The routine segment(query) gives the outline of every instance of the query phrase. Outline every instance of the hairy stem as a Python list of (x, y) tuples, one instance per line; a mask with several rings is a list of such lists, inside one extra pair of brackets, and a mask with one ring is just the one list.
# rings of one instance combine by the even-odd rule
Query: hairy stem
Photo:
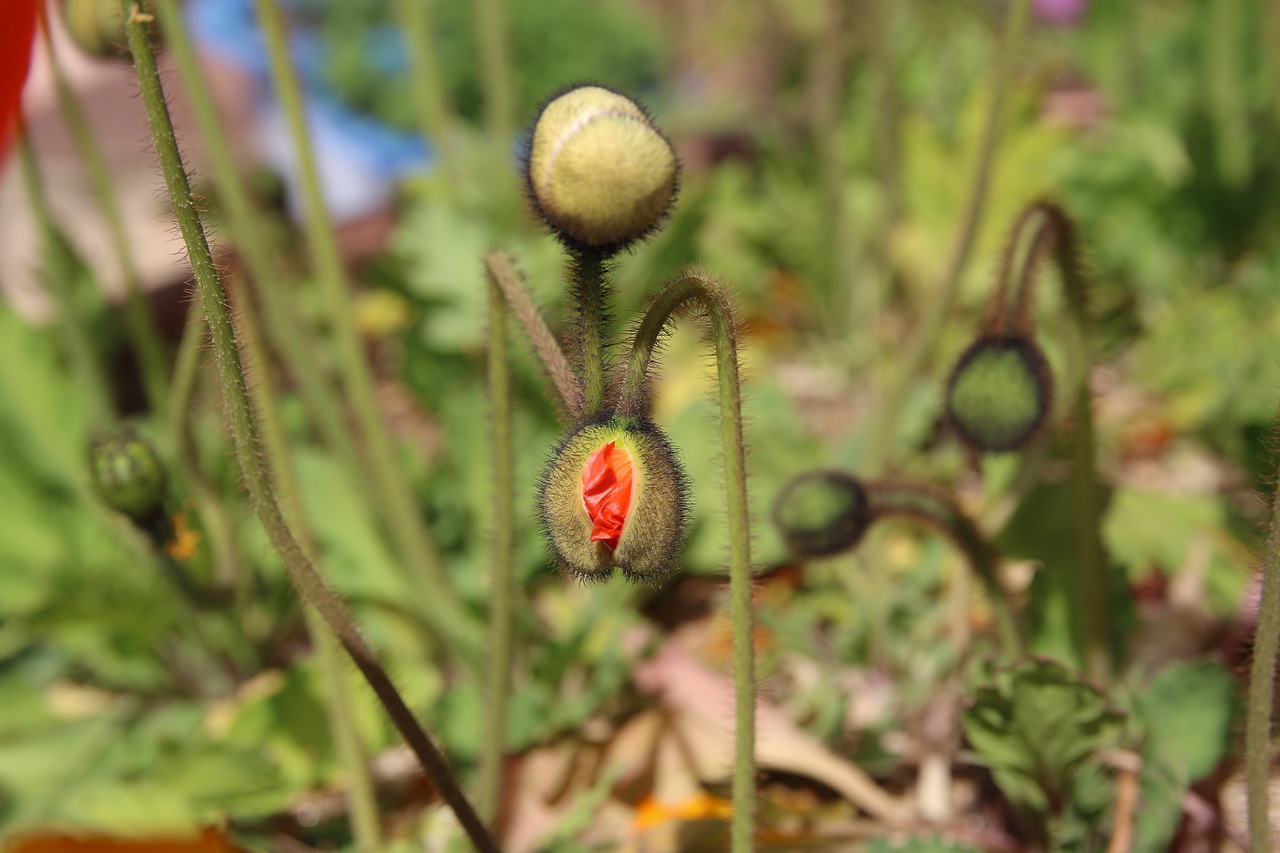
[(124, 320), (129, 337), (138, 357), (147, 400), (153, 411), (162, 411), (167, 392), (168, 376), (168, 354), (142, 288), (141, 279), (111, 172), (82, 106), (61, 65), (45, 16), (39, 15), (42, 42), (48, 56), (58, 105), (89, 178), (121, 269), (124, 292)]
[(504, 297), (494, 277), (491, 273), (487, 287), (489, 326), (488, 381), (490, 401), (493, 504), (491, 518), (491, 598), (489, 618), (489, 646), (484, 728), (485, 734), (481, 750), (479, 807), (492, 827), (496, 825), (500, 802), (503, 760), (506, 741), (507, 711), (510, 700), (515, 588), (514, 566), (515, 534), (513, 437), (511, 383)]
[(620, 417), (641, 417), (646, 414), (645, 385), (656, 347), (673, 316), (690, 305), (698, 307), (708, 317), (717, 366), (718, 396), (728, 517), (730, 588), (736, 713), (731, 844), (734, 853), (754, 850), (755, 794), (755, 712), (756, 696), (749, 519), (736, 329), (731, 304), (719, 284), (701, 271), (689, 270), (663, 288), (643, 317), (628, 358), (619, 407)]
[(418, 594), (432, 605), (416, 610), (465, 662), (478, 666), (481, 640), (478, 628), (463, 609), (443, 569), (418, 509), (417, 499), (393, 456), (394, 445), (378, 410), (372, 376), (355, 327), (347, 277), (321, 187), (310, 140), (301, 87), (291, 64), (283, 16), (277, 0), (254, 0), (266, 44), (273, 82), (290, 130), (297, 155), (308, 248), (320, 288), (322, 307), (332, 331), (342, 383), (350, 400), (357, 422), (361, 447), (380, 512), (385, 519)]
[(583, 378), (581, 416), (588, 420), (598, 416), (604, 411), (607, 374), (606, 326), (610, 291), (605, 257), (598, 252), (580, 251), (574, 253), (571, 260), (571, 293), (578, 311), (577, 325), (578, 375)]
[(582, 415), (582, 387), (567, 357), (525, 288), (508, 255), (500, 252), (490, 252), (485, 259), (485, 269), (490, 280), (498, 289), (528, 338), (557, 391), (565, 413), (573, 420)]
[(894, 456), (894, 436), (914, 380), (927, 366), (941, 337), (940, 331), (954, 309), (963, 275), (968, 265), (979, 226), (985, 210), (993, 159), (999, 138), (1014, 57), (1020, 45), (1028, 16), (1030, 0), (1012, 0), (1009, 5), (994, 75), (992, 96), (980, 143), (965, 214), (942, 281), (936, 293), (931, 295), (927, 312), (920, 327), (911, 337), (911, 344), (902, 360), (902, 366), (873, 426), (867, 457), (868, 464), (883, 469), (891, 466)]
[(1244, 740), (1244, 754), (1248, 800), (1248, 818), (1249, 832), (1254, 850), (1261, 851), (1273, 849), (1271, 828), (1270, 785), (1272, 749), (1272, 717), (1275, 699), (1277, 649), (1280, 644), (1280, 500), (1273, 494), (1268, 535), (1261, 566), (1261, 596), (1254, 639), (1247, 700)]
[(181, 159), (147, 31), (135, 1), (121, 0), (121, 8), (128, 17), (128, 36), (143, 99), (166, 184), (195, 275), (199, 297), (209, 324), (216, 363), (224, 390), (236, 452), (245, 485), (269, 539), (282, 558), (291, 580), (305, 599), (315, 606), (355, 663), (434, 784), (455, 813), (477, 850), (497, 851), (497, 847), (456, 782), (441, 751), (428, 736), (349, 617), (343, 604), (328, 588), (291, 531), (276, 500), (266, 468), (232, 322)]

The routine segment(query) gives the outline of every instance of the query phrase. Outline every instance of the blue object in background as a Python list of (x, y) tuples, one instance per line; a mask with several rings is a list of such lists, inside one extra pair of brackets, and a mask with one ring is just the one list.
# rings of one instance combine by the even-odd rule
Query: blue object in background
[[(387, 207), (399, 181), (408, 175), (427, 171), (434, 161), (434, 151), (420, 136), (399, 131), (371, 116), (347, 109), (325, 85), (323, 72), (327, 61), (327, 49), (319, 35), (301, 28), (290, 33), (290, 52), (304, 89), (308, 125), (326, 202), (336, 222), (358, 219)], [(264, 39), (258, 27), (252, 0), (192, 0), (187, 7), (188, 24), (199, 48), (246, 72), (256, 82), (256, 141), (259, 154), (267, 164), (279, 170), (288, 186), (290, 213), (300, 218), (298, 166), (287, 124), (273, 91)], [(377, 27), (367, 37), (371, 63), (388, 74), (407, 73), (407, 57), (401, 34), (392, 27)]]

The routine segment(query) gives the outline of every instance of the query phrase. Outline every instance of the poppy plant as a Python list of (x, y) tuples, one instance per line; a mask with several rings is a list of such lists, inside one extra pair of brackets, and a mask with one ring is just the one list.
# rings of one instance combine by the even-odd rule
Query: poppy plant
[(21, 91), (27, 76), (36, 29), (39, 4), (36, 0), (11, 0), (5, 12), (0, 18), (0, 156), (5, 152), (17, 122)]
[(592, 524), (590, 542), (602, 542), (611, 549), (617, 549), (632, 501), (634, 480), (633, 464), (629, 454), (611, 440), (590, 456), (583, 470), (582, 479), (584, 507)]

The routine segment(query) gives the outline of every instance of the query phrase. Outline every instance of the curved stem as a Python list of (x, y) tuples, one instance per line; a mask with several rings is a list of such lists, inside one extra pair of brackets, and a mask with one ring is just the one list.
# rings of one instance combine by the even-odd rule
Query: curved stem
[(581, 383), (559, 344), (524, 287), (512, 264), (509, 256), (501, 252), (492, 252), (485, 256), (485, 268), (490, 281), (497, 287), (529, 339), (543, 366), (556, 388), (565, 411), (572, 420), (581, 417), (583, 404)]
[(511, 386), (504, 296), (491, 275), (488, 287), (489, 344), (488, 377), (491, 418), (491, 444), (493, 501), (491, 519), (492, 572), (489, 623), (489, 648), (484, 727), (485, 735), (481, 749), (479, 804), (481, 812), (495, 828), (499, 811), (507, 726), (507, 710), (510, 701), (515, 582), (513, 558), (515, 547), (514, 474)]
[(984, 214), (992, 164), (1004, 113), (1004, 105), (1015, 54), (1021, 43), (1029, 11), (1029, 0), (1012, 0), (1009, 5), (994, 76), (992, 98), (984, 126), (965, 214), (951, 254), (945, 277), (929, 302), (930, 307), (920, 327), (912, 337), (910, 347), (902, 360), (902, 366), (873, 426), (867, 458), (869, 464), (885, 468), (893, 456), (893, 437), (915, 378), (927, 365), (939, 340), (942, 327), (954, 309), (964, 271), (967, 267), (980, 222)]
[(1110, 582), (1107, 573), (1107, 561), (1101, 537), (1101, 506), (1091, 389), (1089, 385), (1092, 356), (1089, 341), (1089, 291), (1074, 224), (1064, 210), (1054, 203), (1041, 200), (1030, 205), (1019, 220), (1019, 229), (1033, 227), (1026, 265), (1011, 301), (1015, 311), (1029, 328), (1035, 282), (1034, 263), (1045, 247), (1052, 246), (1054, 262), (1059, 271), (1070, 324), (1068, 345), (1072, 371), (1074, 433), (1072, 444), (1073, 461), (1071, 480), (1073, 537), (1077, 548), (1073, 587), (1076, 595), (1075, 609), (1079, 622), (1085, 671), (1091, 679), (1105, 686), (1111, 677)]
[(907, 517), (927, 524), (946, 536), (965, 556), (971, 569), (983, 584), (994, 611), (1001, 645), (1007, 657), (1015, 660), (1024, 653), (1024, 643), (1017, 619), (1008, 599), (1008, 595), (998, 580), (998, 554), (993, 544), (947, 493), (925, 485), (891, 480), (880, 480), (867, 483), (865, 487), (872, 520), (885, 517)]
[(498, 849), (457, 784), (444, 756), (407, 706), (366, 641), (350, 620), (343, 603), (330, 591), (292, 533), (275, 498), (268, 473), (230, 315), (182, 163), (146, 27), (133, 0), (119, 0), (128, 21), (127, 33), (143, 98), (164, 177), (195, 276), (199, 297), (209, 323), (215, 359), (226, 397), (233, 438), (244, 484), (271, 543), (281, 556), (290, 578), (304, 598), (317, 608), (369, 685), (478, 850), (488, 852)]
[(479, 665), (481, 640), (477, 627), (462, 606), (445, 573), (421, 516), (416, 511), (418, 502), (393, 457), (393, 444), (378, 408), (371, 371), (351, 319), (353, 312), (346, 273), (321, 187), (310, 137), (300, 84), (291, 63), (283, 17), (278, 0), (254, 0), (266, 46), (273, 83), (288, 124), (296, 152), (308, 247), (326, 319), (332, 331), (342, 383), (352, 403), (369, 477), (379, 508), (419, 594), (433, 605), (420, 611), (430, 627), (449, 643), (450, 648), (472, 666)]
[(655, 349), (673, 316), (690, 305), (707, 314), (716, 358), (730, 549), (730, 587), (736, 715), (731, 842), (734, 853), (754, 850), (755, 786), (755, 760), (754, 753), (756, 689), (754, 652), (749, 510), (747, 496), (736, 329), (731, 303), (719, 285), (709, 275), (690, 269), (662, 289), (642, 318), (627, 362), (618, 413), (622, 417), (646, 417), (645, 385)]

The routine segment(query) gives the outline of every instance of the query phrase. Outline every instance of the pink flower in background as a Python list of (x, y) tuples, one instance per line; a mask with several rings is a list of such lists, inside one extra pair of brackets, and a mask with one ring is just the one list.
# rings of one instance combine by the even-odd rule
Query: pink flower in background
[(1038, 18), (1048, 23), (1059, 25), (1069, 25), (1077, 23), (1087, 8), (1087, 0), (1033, 0), (1033, 11)]

